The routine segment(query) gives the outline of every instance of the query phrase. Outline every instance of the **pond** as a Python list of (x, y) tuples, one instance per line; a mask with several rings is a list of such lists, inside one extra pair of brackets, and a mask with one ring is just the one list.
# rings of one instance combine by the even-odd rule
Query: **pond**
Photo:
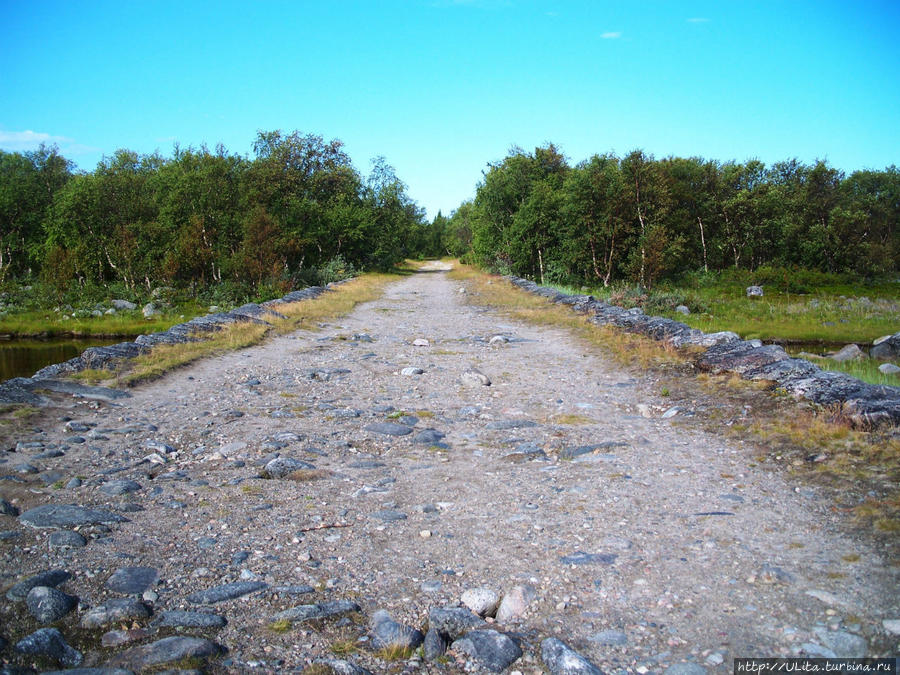
[(73, 338), (33, 339), (20, 338), (5, 340), (0, 339), (0, 382), (16, 377), (29, 377), (45, 366), (66, 361), (77, 356), (88, 347), (114, 344), (128, 340), (123, 336), (118, 338), (95, 338), (77, 339)]

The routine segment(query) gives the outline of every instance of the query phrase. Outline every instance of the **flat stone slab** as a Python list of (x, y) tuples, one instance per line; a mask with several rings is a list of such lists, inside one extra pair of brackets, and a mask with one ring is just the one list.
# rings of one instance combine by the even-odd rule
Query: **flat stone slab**
[(404, 436), (410, 434), (412, 431), (412, 427), (405, 425), (388, 422), (383, 422), (379, 423), (374, 423), (366, 426), (365, 430), (384, 435), (395, 436)]
[(172, 611), (163, 611), (156, 622), (159, 626), (174, 627), (217, 628), (226, 626), (227, 622), (225, 617), (209, 612), (172, 610)]
[(594, 554), (577, 551), (572, 554), (560, 558), (560, 561), (565, 564), (581, 565), (600, 564), (610, 565), (614, 563), (618, 556), (617, 554), (609, 553)]
[(195, 592), (187, 596), (186, 599), (193, 604), (212, 604), (241, 597), (267, 588), (269, 584), (259, 581), (249, 581), (245, 582), (235, 582), (226, 584)]
[(29, 510), (21, 514), (19, 518), (20, 522), (33, 528), (68, 528), (85, 525), (108, 524), (128, 522), (123, 516), (103, 510), (71, 505), (47, 504)]
[(55, 587), (63, 583), (72, 576), (66, 571), (61, 569), (53, 569), (35, 575), (17, 583), (10, 588), (6, 594), (7, 599), (16, 602), (24, 601), (31, 589), (40, 586), (51, 587)]
[(133, 595), (141, 594), (155, 584), (159, 578), (157, 570), (151, 567), (124, 567), (116, 570), (109, 578), (106, 583), (106, 587), (115, 592)]
[(274, 620), (285, 620), (296, 622), (307, 620), (313, 620), (329, 618), (346, 614), (360, 612), (362, 608), (356, 603), (351, 601), (341, 600), (314, 604), (302, 605), (285, 610), (275, 615)]
[(115, 656), (109, 663), (113, 666), (127, 666), (138, 670), (189, 659), (205, 660), (217, 656), (225, 650), (221, 646), (209, 640), (201, 638), (175, 636), (162, 639), (150, 644), (129, 649)]

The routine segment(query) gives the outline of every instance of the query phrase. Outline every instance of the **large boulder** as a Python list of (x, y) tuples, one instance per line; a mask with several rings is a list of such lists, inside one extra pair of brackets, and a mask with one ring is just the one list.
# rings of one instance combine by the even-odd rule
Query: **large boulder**
[(870, 351), (870, 357), (882, 360), (890, 360), (900, 358), (900, 332), (890, 335), (884, 336), (875, 340)]

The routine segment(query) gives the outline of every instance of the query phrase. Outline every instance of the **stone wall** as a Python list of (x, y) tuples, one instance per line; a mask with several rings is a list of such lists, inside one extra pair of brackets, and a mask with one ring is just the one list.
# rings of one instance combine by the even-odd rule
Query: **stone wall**
[[(760, 340), (743, 340), (734, 332), (705, 333), (675, 320), (647, 315), (639, 308), (627, 310), (598, 300), (588, 295), (570, 295), (519, 277), (505, 277), (514, 285), (531, 293), (545, 297), (555, 303), (571, 306), (574, 311), (590, 315), (589, 322), (599, 325), (612, 325), (626, 331), (643, 335), (681, 348), (691, 346), (703, 348), (696, 365), (703, 370), (714, 373), (734, 372), (744, 379), (770, 381), (793, 396), (824, 405), (838, 405), (854, 426), (865, 428), (900, 422), (900, 388), (870, 384), (843, 373), (824, 371), (809, 361), (792, 357), (778, 345), (763, 345)], [(892, 338), (900, 340), (899, 333)]]

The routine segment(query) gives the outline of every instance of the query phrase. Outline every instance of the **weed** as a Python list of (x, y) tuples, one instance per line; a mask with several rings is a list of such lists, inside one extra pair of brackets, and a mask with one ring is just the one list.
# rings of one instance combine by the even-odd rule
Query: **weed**
[(386, 646), (374, 653), (376, 657), (384, 661), (394, 661), (405, 660), (411, 657), (415, 650), (410, 647), (394, 644)]
[(277, 619), (268, 624), (268, 628), (272, 631), (278, 633), (285, 633), (289, 631), (292, 626), (292, 622), (288, 619)]
[(667, 387), (663, 387), (660, 392), (661, 397), (669, 397), (670, 395), (670, 391)]
[(573, 414), (559, 414), (550, 418), (550, 423), (558, 425), (576, 425), (593, 424), (594, 420), (583, 415)]
[(254, 485), (241, 485), (241, 492), (247, 495), (257, 496), (262, 494), (262, 490), (260, 486)]
[(299, 469), (289, 473), (286, 477), (287, 479), (298, 482), (306, 482), (319, 480), (328, 476), (328, 471), (319, 469)]
[(349, 655), (359, 650), (354, 640), (349, 638), (344, 638), (334, 641), (329, 647), (330, 651), (336, 655), (341, 656)]
[(16, 408), (12, 413), (12, 417), (16, 419), (22, 420), (27, 419), (39, 413), (39, 409), (32, 406), (26, 405)]

